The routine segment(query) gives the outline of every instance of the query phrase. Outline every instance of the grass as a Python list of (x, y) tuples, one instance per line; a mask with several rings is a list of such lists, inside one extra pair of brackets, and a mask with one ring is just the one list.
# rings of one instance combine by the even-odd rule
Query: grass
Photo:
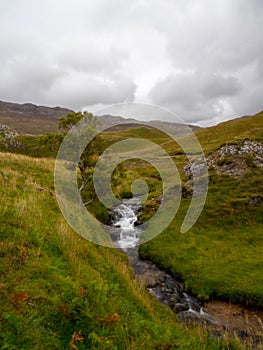
[[(236, 178), (225, 175), (218, 175), (210, 169), (208, 198), (201, 216), (193, 228), (185, 234), (180, 234), (180, 227), (190, 200), (182, 199), (181, 208), (176, 218), (166, 230), (156, 239), (140, 247), (140, 253), (143, 258), (152, 260), (165, 269), (170, 271), (184, 281), (187, 289), (201, 298), (205, 300), (217, 298), (256, 307), (263, 308), (263, 259), (262, 255), (263, 243), (263, 172), (252, 163), (250, 157), (246, 156), (246, 162), (250, 170), (242, 177)], [(206, 154), (210, 153), (227, 142), (238, 143), (247, 138), (262, 142), (263, 137), (263, 112), (255, 116), (231, 121), (195, 132)], [(259, 198), (258, 202), (253, 206), (253, 198)]]
[(9, 349), (111, 349), (242, 349), (236, 342), (213, 340), (206, 331), (196, 327), (187, 328), (180, 325), (175, 314), (171, 310), (157, 302), (137, 283), (125, 255), (119, 250), (100, 247), (85, 240), (72, 231), (63, 218), (55, 201), (53, 183), (53, 160), (44, 158), (33, 158), (21, 155), (0, 153), (0, 194), (1, 198), (0, 225), (1, 238), (0, 247), (0, 297), (0, 349)]
[(196, 132), (196, 135), (204, 150), (206, 154), (207, 154), (218, 147), (226, 143), (231, 142), (238, 143), (240, 140), (247, 139), (263, 142), (263, 111), (253, 116), (244, 118), (236, 119), (221, 123), (215, 126), (203, 129)]
[(46, 132), (57, 132), (58, 130), (58, 119), (52, 118), (44, 118), (39, 117), (35, 118), (18, 116), (19, 117), (9, 116), (8, 115), (4, 116), (0, 115), (0, 124), (8, 125), (9, 127), (18, 131), (19, 132), (24, 134), (24, 133), (32, 135), (38, 135), (42, 134)]
[[(240, 143), (241, 140), (248, 139), (263, 142), (263, 132), (262, 128), (263, 120), (263, 111), (255, 115), (244, 118), (238, 118), (228, 121), (220, 123), (218, 125), (205, 128), (195, 131), (195, 134), (201, 145), (203, 150), (204, 154), (207, 155), (221, 146), (227, 143)], [(165, 143), (165, 147), (168, 153), (176, 156), (181, 155), (182, 150), (177, 146), (176, 148), (172, 140), (167, 140)]]
[[(165, 231), (156, 239), (140, 247), (140, 253), (143, 258), (153, 261), (185, 282), (187, 290), (195, 294), (200, 298), (205, 300), (217, 298), (256, 307), (263, 307), (263, 259), (261, 254), (263, 247), (263, 179), (262, 172), (251, 160), (251, 156), (245, 155), (245, 162), (250, 170), (242, 177), (236, 178), (225, 175), (218, 175), (210, 168), (209, 189), (208, 198), (202, 214), (196, 224), (191, 231), (185, 234), (180, 233), (181, 224), (190, 201), (182, 198), (181, 209), (175, 219)], [(227, 143), (233, 143), (240, 144), (244, 138), (262, 142), (263, 138), (263, 112), (255, 116), (233, 120), (209, 128), (196, 131), (196, 135), (206, 155)], [(155, 168), (151, 167), (146, 163), (135, 161), (127, 161), (119, 166), (114, 173), (113, 180), (115, 194), (120, 197), (127, 197), (131, 196), (130, 187), (131, 183), (137, 178), (143, 178), (148, 184), (150, 194), (139, 217), (141, 222), (147, 221), (158, 210), (161, 191), (159, 175)], [(147, 133), (145, 128), (138, 128), (115, 133), (105, 133), (104, 140), (121, 140), (127, 137), (144, 137), (154, 141), (164, 147), (175, 160), (181, 174), (183, 167), (186, 163), (186, 159), (176, 144), (154, 129)], [(231, 163), (231, 156), (227, 156), (221, 161), (225, 164)], [(252, 204), (254, 198), (262, 198), (256, 205)]]
[[(136, 282), (125, 257), (120, 251), (99, 247), (82, 239), (70, 229), (64, 221), (55, 202), (53, 186), (53, 158), (57, 146), (51, 149), (41, 143), (38, 137), (23, 136), (25, 148), (13, 152), (22, 152), (34, 157), (47, 156), (52, 158), (33, 158), (11, 154), (1, 154), (1, 244), (0, 254), (2, 259), (0, 291), (1, 295), (0, 344), (9, 349), (65, 349), (75, 338), (78, 348), (111, 349), (235, 349), (236, 345), (211, 340), (205, 331), (198, 329), (186, 329), (178, 324), (176, 316), (169, 310), (152, 299)], [(186, 288), (203, 300), (217, 298), (260, 308), (263, 308), (263, 259), (262, 255), (263, 241), (263, 182), (262, 171), (254, 165), (248, 155), (246, 163), (250, 169), (245, 176), (237, 178), (225, 175), (219, 175), (210, 169), (209, 190), (207, 202), (197, 223), (188, 233), (180, 234), (180, 227), (190, 202), (183, 198), (176, 218), (163, 233), (153, 240), (140, 246), (140, 253), (143, 258), (152, 260), (185, 282)], [(113, 174), (114, 192), (119, 198), (131, 196), (131, 183), (137, 178), (142, 178), (149, 184), (150, 194), (141, 214), (141, 221), (147, 220), (158, 209), (161, 191), (159, 172), (145, 162), (128, 160), (120, 164)], [(206, 155), (227, 143), (239, 143), (246, 138), (263, 142), (263, 112), (255, 116), (230, 121), (206, 129), (195, 131)], [(144, 137), (162, 146), (175, 160), (181, 175), (186, 159), (182, 151), (173, 141), (154, 129), (150, 131), (143, 128), (104, 133), (103, 139), (106, 146), (129, 137)], [(91, 212), (107, 221), (107, 215), (96, 199), (91, 203)], [(84, 193), (85, 198), (90, 199), (90, 193)]]
[(153, 261), (185, 282), (186, 289), (204, 300), (217, 298), (256, 307), (263, 307), (263, 275), (262, 271), (263, 261), (262, 253), (263, 245), (263, 224), (262, 207), (258, 206), (252, 207), (249, 203), (249, 197), (240, 195), (241, 186), (234, 182), (230, 183), (229, 179), (225, 177), (225, 182), (220, 183), (222, 187), (211, 185), (207, 202), (203, 212), (196, 225), (188, 233), (180, 234), (180, 227), (187, 208), (189, 204), (188, 200), (182, 200), (180, 211), (173, 223), (155, 240), (140, 246), (140, 253), (143, 258)]
[[(263, 181), (262, 170), (256, 167), (247, 154), (245, 161), (250, 170), (243, 177), (235, 178), (225, 175), (218, 175), (210, 168), (209, 191), (208, 198), (202, 214), (196, 224), (191, 231), (185, 234), (180, 234), (180, 227), (190, 200), (182, 199), (181, 209), (175, 219), (165, 231), (156, 239), (140, 247), (140, 253), (143, 258), (152, 260), (165, 269), (170, 271), (185, 282), (187, 290), (206, 300), (213, 298), (217, 298), (256, 307), (263, 307), (263, 270), (259, 267), (263, 265), (263, 259), (261, 254), (263, 246)], [(160, 176), (157, 170), (145, 162), (131, 160), (120, 164), (113, 175), (112, 181), (115, 194), (119, 197), (131, 197), (131, 183), (139, 177), (147, 182), (150, 193), (139, 217), (140, 222), (146, 222), (156, 211), (159, 207), (159, 202), (162, 191), (160, 184)], [(238, 143), (247, 138), (258, 141), (262, 141), (263, 129), (263, 112), (255, 116), (233, 120), (202, 130), (198, 130), (196, 134), (206, 154), (210, 153), (226, 143)], [(125, 137), (144, 137), (161, 145), (173, 156), (181, 173), (186, 160), (175, 143), (154, 129), (147, 133), (145, 128), (138, 128), (115, 133), (105, 133), (104, 138), (108, 142), (125, 139)], [(262, 198), (256, 205), (252, 204), (254, 198)], [(223, 160), (226, 164), (231, 160), (229, 156)]]
[(7, 152), (17, 154), (22, 154), (38, 158), (42, 157), (44, 158), (46, 157), (55, 158), (59, 147), (60, 143), (58, 142), (51, 146), (42, 142), (42, 136), (24, 135), (19, 135), (14, 138), (24, 146), (20, 148), (11, 147), (5, 148), (4, 143), (0, 143), (0, 151), (5, 152)]

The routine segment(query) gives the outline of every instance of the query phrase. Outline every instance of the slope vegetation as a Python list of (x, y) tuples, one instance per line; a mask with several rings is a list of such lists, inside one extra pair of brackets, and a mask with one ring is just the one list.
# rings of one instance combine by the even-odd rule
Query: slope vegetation
[[(154, 240), (140, 247), (140, 253), (143, 258), (152, 260), (186, 282), (186, 288), (205, 300), (215, 297), (229, 301), (257, 307), (263, 307), (263, 258), (262, 254), (263, 246), (263, 171), (261, 162), (263, 155), (259, 156), (253, 153), (253, 147), (262, 154), (263, 128), (263, 112), (254, 116), (237, 119), (195, 132), (206, 154), (211, 161), (209, 172), (210, 176), (207, 202), (197, 223), (190, 231), (184, 234), (180, 233), (180, 226), (190, 201), (186, 198), (182, 199), (180, 210), (172, 224), (159, 236)], [(222, 156), (230, 149), (237, 153), (233, 155)]]
[(190, 329), (184, 328), (178, 323), (176, 315), (153, 299), (135, 280), (125, 255), (118, 250), (100, 247), (86, 241), (73, 232), (64, 220), (58, 208), (54, 197), (53, 180), (53, 160), (32, 158), (20, 155), (0, 153), (0, 195), (1, 199), (0, 222), (1, 241), (0, 246), (0, 345), (1, 349), (114, 349), (238, 349), (233, 345), (211, 339), (206, 332), (196, 328)]

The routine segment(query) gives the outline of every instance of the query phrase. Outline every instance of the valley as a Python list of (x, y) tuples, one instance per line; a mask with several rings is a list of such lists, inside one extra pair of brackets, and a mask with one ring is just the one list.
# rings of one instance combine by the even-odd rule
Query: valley
[[(210, 127), (194, 131), (204, 151), (209, 169), (209, 190), (205, 206), (197, 222), (188, 232), (182, 233), (180, 229), (192, 196), (192, 173), (196, 163), (190, 163), (180, 148), (171, 138), (157, 130), (142, 125), (103, 132), (94, 143), (91, 153), (86, 153), (91, 161), (85, 171), (86, 188), (81, 194), (89, 212), (105, 224), (112, 224), (112, 212), (104, 207), (94, 193), (92, 178), (92, 166), (107, 147), (127, 138), (144, 138), (161, 146), (175, 163), (182, 180), (182, 196), (176, 217), (164, 231), (155, 238), (138, 246), (139, 259), (149, 261), (184, 285), (185, 292), (197, 298), (207, 313), (214, 313), (218, 322), (225, 322), (224, 327), (217, 332), (192, 322), (182, 325), (173, 311), (158, 302), (145, 288), (153, 276), (140, 277), (145, 283), (140, 283), (135, 277), (126, 255), (120, 250), (99, 246), (82, 238), (72, 230), (63, 217), (56, 202), (53, 181), (54, 161), (63, 137), (59, 134), (31, 135), (13, 132), (11, 126), (2, 128), (0, 140), (1, 182), (1, 278), (0, 289), (1, 299), (0, 340), (7, 348), (28, 349), (65, 348), (75, 341), (79, 349), (125, 349), (151, 349), (262, 349), (263, 267), (263, 111), (254, 116), (239, 118)], [(162, 202), (161, 178), (157, 169), (139, 158), (144, 149), (137, 143), (138, 159), (126, 160), (119, 164), (112, 174), (113, 193), (120, 200), (132, 197), (131, 184), (138, 178), (143, 179), (148, 186), (149, 193), (137, 216), (138, 224), (147, 225), (147, 221), (157, 212)], [(232, 322), (235, 318), (239, 324), (240, 335)], [(30, 333), (33, 326), (34, 336)]]

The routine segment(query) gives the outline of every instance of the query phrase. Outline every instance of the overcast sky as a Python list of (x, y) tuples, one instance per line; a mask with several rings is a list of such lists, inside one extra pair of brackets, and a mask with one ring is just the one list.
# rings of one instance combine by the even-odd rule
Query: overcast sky
[(185, 122), (209, 125), (241, 115), (253, 114), (263, 109), (263, 0), (79, 0), (0, 0), (0, 100), (23, 103), (25, 102), (53, 106), (59, 105), (79, 110), (85, 106), (90, 110), (94, 110), (98, 106), (127, 102), (134, 102), (150, 103), (164, 107), (181, 117)]

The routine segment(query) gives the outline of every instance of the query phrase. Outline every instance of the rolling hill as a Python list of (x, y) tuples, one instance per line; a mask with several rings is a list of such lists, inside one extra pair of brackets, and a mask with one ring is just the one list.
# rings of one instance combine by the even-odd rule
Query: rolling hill
[[(0, 125), (3, 124), (21, 133), (28, 134), (37, 135), (49, 132), (58, 132), (58, 119), (62, 116), (64, 116), (68, 113), (73, 111), (67, 108), (39, 106), (29, 103), (22, 104), (0, 101)], [(104, 115), (98, 117), (99, 123), (98, 129), (109, 128), (116, 124), (122, 124), (121, 129), (135, 127), (138, 123), (145, 124), (146, 122), (140, 121), (133, 118), (124, 118), (120, 116)], [(147, 122), (148, 125), (157, 128), (161, 128), (165, 131), (175, 131), (177, 134), (183, 131), (179, 123), (165, 122), (156, 120)], [(200, 129), (200, 127), (193, 125), (189, 126), (194, 130)]]

